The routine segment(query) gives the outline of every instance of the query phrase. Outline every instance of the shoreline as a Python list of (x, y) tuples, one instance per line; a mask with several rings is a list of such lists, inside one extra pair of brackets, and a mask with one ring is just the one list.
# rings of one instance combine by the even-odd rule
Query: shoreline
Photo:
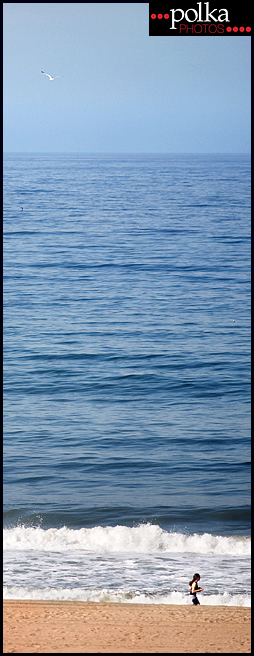
[(4, 642), (3, 653), (222, 653), (251, 653), (251, 608), (230, 606), (191, 606), (156, 604), (137, 604), (67, 601), (17, 600), (3, 600), (3, 626)]

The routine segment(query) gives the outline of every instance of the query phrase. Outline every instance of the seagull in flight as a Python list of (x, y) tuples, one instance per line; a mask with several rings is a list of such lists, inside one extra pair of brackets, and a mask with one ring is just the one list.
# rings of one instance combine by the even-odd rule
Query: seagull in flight
[(48, 74), (43, 71), (40, 72), (44, 74), (47, 76), (48, 76), (49, 80), (52, 81), (57, 78), (64, 77), (62, 76), (58, 76), (52, 77), (52, 76)]

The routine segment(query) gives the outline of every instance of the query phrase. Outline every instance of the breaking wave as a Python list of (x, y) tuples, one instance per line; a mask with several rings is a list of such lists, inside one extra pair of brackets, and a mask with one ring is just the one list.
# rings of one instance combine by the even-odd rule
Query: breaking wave
[(208, 533), (188, 535), (182, 533), (168, 532), (158, 526), (147, 523), (134, 527), (119, 526), (111, 527), (96, 526), (92, 528), (70, 529), (66, 527), (45, 529), (38, 527), (31, 527), (19, 526), (9, 529), (4, 529), (3, 545), (5, 550), (29, 550), (59, 552), (72, 551), (80, 551), (80, 550), (105, 553), (129, 552), (134, 553), (192, 553), (218, 555), (246, 556), (250, 555), (251, 547), (251, 539), (246, 537), (212, 535)]
[[(150, 594), (138, 591), (114, 590), (103, 589), (101, 590), (84, 590), (79, 588), (71, 589), (56, 589), (52, 588), (38, 589), (34, 589), (26, 587), (10, 586), (4, 586), (3, 599), (28, 600), (63, 601), (122, 603), (163, 604), (186, 605), (191, 604), (191, 600), (189, 596), (180, 592), (171, 592), (167, 594)], [(223, 606), (230, 606), (251, 607), (251, 599), (247, 594), (235, 595), (231, 595), (226, 592), (222, 594), (202, 596), (202, 605)]]

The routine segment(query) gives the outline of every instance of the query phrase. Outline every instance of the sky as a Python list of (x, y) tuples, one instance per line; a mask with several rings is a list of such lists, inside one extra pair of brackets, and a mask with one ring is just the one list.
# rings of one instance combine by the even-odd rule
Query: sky
[[(250, 61), (251, 36), (224, 36), (149, 37), (149, 3), (4, 3), (4, 55), (4, 152), (115, 153), (250, 153)], [(50, 81), (41, 71), (64, 77)]]

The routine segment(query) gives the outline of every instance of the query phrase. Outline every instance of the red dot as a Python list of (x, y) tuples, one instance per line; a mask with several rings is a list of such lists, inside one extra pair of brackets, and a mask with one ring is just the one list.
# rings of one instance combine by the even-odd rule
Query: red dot
[(240, 27), (239, 30), (240, 32), (244, 32), (245, 27), (244, 29), (244, 27)]
[(158, 16), (158, 19), (162, 19), (163, 17), (163, 15), (162, 14), (158, 14), (157, 18)]
[(151, 16), (152, 19), (156, 19), (156, 14), (153, 13)]
[(234, 27), (233, 30), (234, 32), (238, 32), (238, 27)]
[(230, 27), (228, 27), (226, 28), (227, 32), (231, 32), (232, 30), (232, 28)]
[(169, 18), (169, 14), (164, 14), (164, 19), (168, 19)]
[(250, 32), (251, 31), (251, 27), (246, 27), (246, 32)]

